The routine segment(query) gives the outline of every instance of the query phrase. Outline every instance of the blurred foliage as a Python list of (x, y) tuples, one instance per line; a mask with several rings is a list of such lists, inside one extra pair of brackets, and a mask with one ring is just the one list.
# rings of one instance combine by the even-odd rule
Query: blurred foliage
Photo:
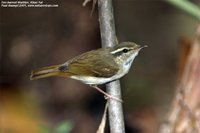
[(167, 0), (167, 2), (168, 2), (185, 11), (185, 12), (189, 14), (195, 18), (199, 20), (200, 20), (200, 6), (199, 6), (196, 4), (194, 4), (188, 0)]
[(70, 122), (68, 121), (64, 121), (60, 123), (56, 126), (57, 127), (52, 128), (46, 125), (41, 125), (39, 126), (40, 128), (41, 133), (68, 133), (72, 130), (73, 126), (74, 125)]

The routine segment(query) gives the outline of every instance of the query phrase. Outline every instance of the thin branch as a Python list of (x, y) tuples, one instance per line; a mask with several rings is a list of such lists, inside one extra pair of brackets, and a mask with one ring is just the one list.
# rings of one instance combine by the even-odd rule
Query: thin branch
[(168, 2), (171, 4), (172, 4), (186, 12), (192, 16), (198, 19), (199, 21), (200, 19), (200, 7), (199, 7), (191, 2), (187, 0), (165, 0)]
[(108, 103), (107, 101), (105, 107), (104, 111), (101, 122), (98, 129), (96, 133), (104, 133), (106, 122), (106, 118), (107, 114), (106, 116), (107, 113)]
[[(115, 44), (116, 46), (116, 36), (114, 19), (112, 3), (112, 0), (98, 0), (99, 19), (101, 35), (102, 45), (102, 47), (113, 47)], [(125, 132), (124, 123), (123, 112), (122, 107), (122, 103), (112, 99), (109, 99), (108, 112), (109, 110), (109, 119), (110, 129), (111, 133), (123, 133)], [(106, 85), (108, 93), (116, 97), (121, 98), (121, 93), (120, 82), (117, 80)]]
[(82, 6), (86, 6), (88, 2), (89, 3), (91, 1), (93, 1), (92, 5), (92, 9), (90, 15), (91, 17), (94, 11), (95, 7), (95, 6), (97, 2), (97, 0), (85, 0), (82, 4)]

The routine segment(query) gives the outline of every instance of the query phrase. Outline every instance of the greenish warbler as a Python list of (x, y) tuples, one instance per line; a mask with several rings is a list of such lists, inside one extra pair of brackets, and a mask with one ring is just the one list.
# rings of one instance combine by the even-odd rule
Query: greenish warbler
[(121, 99), (114, 97), (97, 87), (97, 85), (109, 83), (110, 82), (118, 79), (122, 77), (126, 74), (127, 74), (130, 68), (133, 61), (138, 54), (138, 52), (143, 48), (148, 46), (144, 45), (146, 46), (141, 46), (136, 44), (132, 42), (123, 42), (113, 47), (106, 48), (102, 48), (95, 50), (90, 51), (82, 54), (69, 60), (63, 64), (45, 67), (32, 71), (30, 78), (32, 80), (49, 77), (54, 76), (68, 77), (74, 79), (78, 80), (93, 87), (105, 95), (106, 97), (121, 101)]

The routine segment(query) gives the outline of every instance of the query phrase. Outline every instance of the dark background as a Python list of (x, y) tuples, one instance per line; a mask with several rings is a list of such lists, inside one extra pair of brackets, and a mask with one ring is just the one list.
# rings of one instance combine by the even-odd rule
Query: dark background
[[(41, 67), (63, 63), (69, 59), (84, 52), (101, 47), (100, 33), (97, 13), (97, 7), (90, 18), (90, 14), (92, 3), (88, 3), (84, 8), (82, 5), (83, 1), (65, 0), (61, 1), (48, 1), (49, 4), (59, 4), (58, 8), (1, 8), (1, 69), (0, 80), (1, 84), (0, 95), (0, 117), (3, 119), (0, 122), (0, 129), (18, 132), (40, 132), (40, 125), (53, 129), (63, 122), (71, 125), (73, 133), (94, 133), (98, 127), (104, 109), (105, 101), (102, 94), (86, 85), (72, 79), (55, 77), (33, 81), (29, 80), (31, 70)], [(189, 38), (193, 41), (198, 21), (189, 15), (166, 2), (162, 0), (114, 0), (114, 8), (116, 29), (119, 42), (128, 41), (132, 41), (142, 45), (148, 45), (148, 47), (141, 51), (139, 55), (135, 60), (129, 73), (121, 79), (123, 97), (124, 112), (127, 128), (127, 133), (155, 133), (159, 125), (165, 118), (165, 114), (168, 110), (178, 82), (180, 46), (177, 41), (184, 37)], [(197, 0), (192, 2), (200, 4)]]

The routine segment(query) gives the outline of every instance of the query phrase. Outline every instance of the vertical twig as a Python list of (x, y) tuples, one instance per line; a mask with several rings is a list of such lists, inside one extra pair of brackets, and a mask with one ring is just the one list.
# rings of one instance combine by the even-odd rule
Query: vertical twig
[(106, 122), (107, 114), (108, 103), (107, 101), (105, 107), (104, 111), (101, 122), (96, 133), (104, 133), (105, 129)]
[[(114, 19), (112, 3), (112, 0), (98, 0), (99, 19), (101, 35), (102, 45), (102, 47), (113, 47), (116, 43), (116, 36)], [(115, 100), (109, 99), (109, 104), (108, 108), (109, 114), (109, 119), (110, 129), (111, 133), (123, 133), (125, 132), (124, 123), (123, 112), (122, 107), (122, 103), (119, 102)], [(121, 98), (121, 93), (120, 82), (117, 80), (106, 85), (108, 93), (116, 97)]]
[(200, 119), (199, 115), (200, 109), (200, 98), (199, 100), (200, 93), (200, 89), (199, 91), (200, 85), (200, 34), (200, 25), (199, 25), (196, 36), (197, 36), (193, 44), (189, 54), (186, 62), (181, 80), (179, 86), (178, 90), (173, 101), (173, 104), (170, 110), (168, 118), (168, 123), (163, 124), (160, 129), (160, 133), (195, 133), (200, 132), (200, 125), (199, 121)]

